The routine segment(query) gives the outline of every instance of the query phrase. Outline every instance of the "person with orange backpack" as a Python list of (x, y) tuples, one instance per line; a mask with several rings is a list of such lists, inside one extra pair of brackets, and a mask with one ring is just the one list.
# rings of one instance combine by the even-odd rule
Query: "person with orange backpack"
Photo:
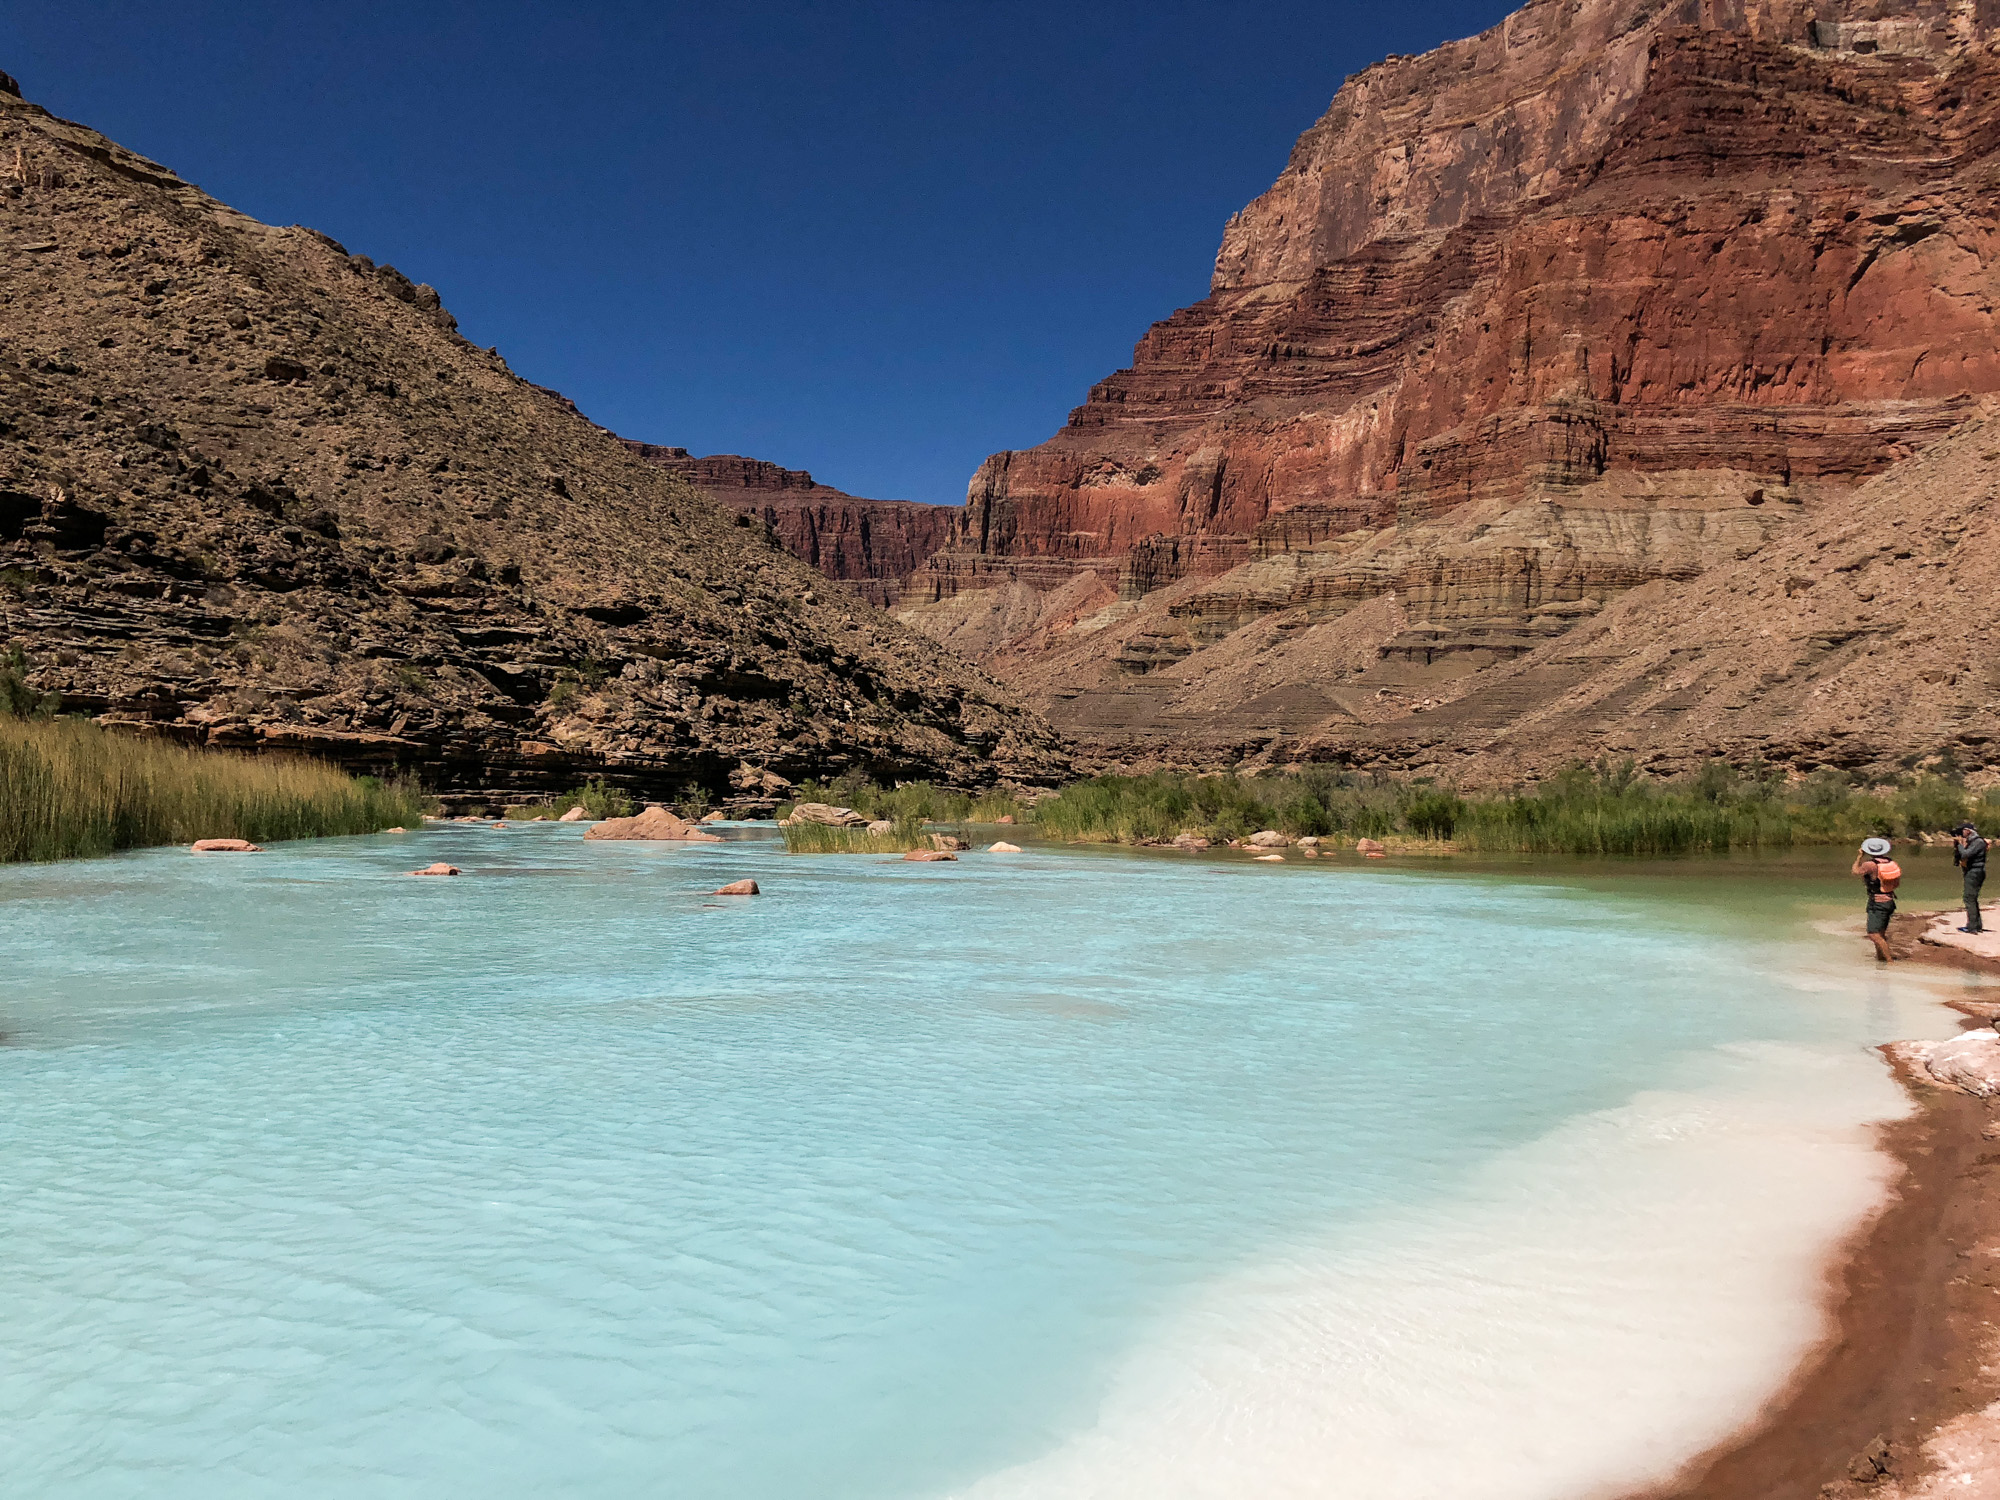
[(1892, 957), (1887, 934), (1890, 921), (1896, 911), (1896, 892), (1902, 877), (1902, 870), (1892, 856), (1892, 845), (1886, 837), (1870, 837), (1863, 842), (1851, 872), (1863, 878), (1867, 893), (1866, 915), (1868, 940), (1875, 946), (1878, 962), (1889, 963)]

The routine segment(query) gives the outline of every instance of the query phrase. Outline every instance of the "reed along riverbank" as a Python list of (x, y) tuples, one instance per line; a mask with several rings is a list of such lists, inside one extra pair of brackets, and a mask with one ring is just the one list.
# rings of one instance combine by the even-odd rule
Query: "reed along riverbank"
[(0, 718), (0, 862), (44, 861), (107, 854), (117, 850), (222, 837), (261, 842), (370, 832), (420, 822), (424, 803), (413, 786), (352, 777), (319, 762), (208, 751), (111, 734), (84, 720), (25, 721)]
[(1658, 782), (1640, 777), (1629, 763), (1575, 767), (1530, 789), (1485, 797), (1319, 769), (1255, 776), (1197, 776), (1167, 771), (1140, 776), (1106, 775), (1075, 784), (1032, 810), (1037, 831), (1046, 838), (1077, 842), (1152, 843), (1191, 833), (1218, 842), (1270, 828), (1296, 837), (1406, 839), (1465, 852), (1600, 855), (1680, 854), (1838, 842), (1874, 835), (1911, 836), (1946, 828), (1976, 810), (1965, 788), (1940, 775), (1918, 776), (1891, 790), (1859, 790), (1829, 772), (1799, 781), (1743, 773), (1718, 762), (1683, 780)]

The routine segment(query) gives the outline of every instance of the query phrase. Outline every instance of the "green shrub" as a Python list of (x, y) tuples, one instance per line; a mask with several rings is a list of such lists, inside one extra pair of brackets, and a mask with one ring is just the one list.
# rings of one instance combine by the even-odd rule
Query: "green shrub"
[(896, 822), (894, 829), (885, 833), (871, 833), (865, 828), (839, 827), (809, 822), (788, 822), (781, 829), (788, 853), (892, 853), (930, 847), (929, 836), (921, 819), (905, 819)]

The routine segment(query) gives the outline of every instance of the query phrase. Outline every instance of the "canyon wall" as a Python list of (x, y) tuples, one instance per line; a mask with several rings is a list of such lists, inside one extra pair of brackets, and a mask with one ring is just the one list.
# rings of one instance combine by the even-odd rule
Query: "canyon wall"
[(629, 450), (726, 504), (762, 518), (788, 552), (882, 608), (900, 602), (904, 580), (945, 543), (958, 507), (860, 498), (815, 481), (809, 472), (786, 469), (768, 461), (734, 455), (693, 456), (685, 449), (624, 440)]
[(1853, 483), (1963, 419), (1968, 395), (2000, 389), (1993, 288), (1994, 216), (1965, 176), (1988, 161), (2000, 117), (1991, 2), (1916, 5), (1898, 22), (1844, 22), (1837, 6), (1654, 4), (1649, 0), (1538, 0), (1487, 33), (1418, 58), (1394, 58), (1349, 80), (1272, 189), (1227, 225), (1209, 297), (1157, 325), (1045, 445), (992, 456), (975, 476), (946, 548), (912, 587), (933, 599), (1006, 578), (1047, 585), (1088, 569), (1122, 575), (1128, 595), (1309, 540), (1431, 518), (1473, 499), (1575, 494), (1615, 471), (1666, 477), (1681, 490), (1714, 476), (1717, 497)]
[[(1277, 183), (1227, 224), (1208, 297), (1156, 325), (1050, 441), (982, 464), (947, 543), (906, 588), (904, 618), (981, 653), (1036, 691), (1057, 720), (1115, 757), (1163, 733), (1132, 682), (1197, 658), (1261, 619), (1307, 630), (1381, 600), (1399, 623), (1372, 660), (1485, 667), (1518, 659), (1628, 590), (1681, 583), (1756, 553), (1839, 497), (1965, 423), (2000, 386), (2000, 0), (1916, 0), (1883, 17), (1877, 4), (1536, 0), (1484, 34), (1356, 74), (1298, 143)], [(1327, 684), (1312, 686), (1286, 724), (1303, 731)], [(1026, 622), (1007, 640), (980, 639), (977, 621)]]

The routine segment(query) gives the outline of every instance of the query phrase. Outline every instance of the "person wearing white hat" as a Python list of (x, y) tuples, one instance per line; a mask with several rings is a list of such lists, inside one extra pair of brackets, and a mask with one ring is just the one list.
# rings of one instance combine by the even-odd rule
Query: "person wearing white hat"
[(1851, 872), (1863, 878), (1867, 893), (1866, 915), (1868, 939), (1875, 948), (1878, 961), (1886, 963), (1892, 960), (1887, 931), (1896, 909), (1896, 892), (1903, 873), (1892, 856), (1892, 845), (1886, 837), (1872, 837), (1863, 841)]

